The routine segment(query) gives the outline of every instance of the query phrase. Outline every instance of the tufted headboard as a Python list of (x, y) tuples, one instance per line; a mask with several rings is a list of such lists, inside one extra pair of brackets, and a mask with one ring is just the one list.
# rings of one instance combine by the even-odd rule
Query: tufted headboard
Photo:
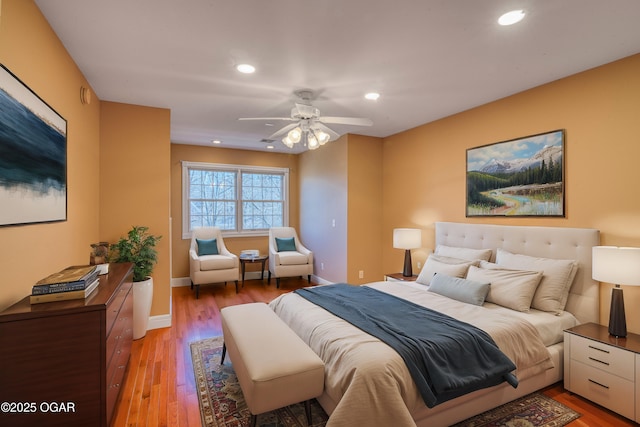
[(511, 226), (442, 222), (435, 222), (435, 244), (441, 245), (493, 250), (492, 260), (494, 260), (497, 247), (510, 252), (539, 257), (559, 259), (570, 259), (578, 261), (579, 267), (571, 289), (565, 310), (570, 312), (582, 323), (599, 321), (599, 283), (591, 279), (592, 263), (592, 247), (599, 245), (600, 240), (599, 231), (595, 229), (550, 227)]

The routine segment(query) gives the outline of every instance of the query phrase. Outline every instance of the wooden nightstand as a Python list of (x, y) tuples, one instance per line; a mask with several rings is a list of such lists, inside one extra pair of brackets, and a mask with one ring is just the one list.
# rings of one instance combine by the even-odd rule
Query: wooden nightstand
[(607, 327), (589, 322), (564, 331), (564, 387), (568, 390), (584, 397), (636, 422), (640, 421), (640, 335), (629, 333), (626, 338), (616, 338), (609, 335)]
[(384, 280), (387, 281), (414, 281), (416, 280), (418, 276), (416, 275), (409, 276), (405, 276), (404, 277), (402, 273), (390, 273), (392, 274), (387, 274), (384, 276)]

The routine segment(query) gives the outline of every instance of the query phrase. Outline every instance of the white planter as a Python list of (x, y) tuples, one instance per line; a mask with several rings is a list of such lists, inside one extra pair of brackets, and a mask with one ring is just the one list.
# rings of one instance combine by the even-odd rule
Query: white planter
[(134, 305), (133, 310), (133, 340), (144, 337), (146, 334), (150, 313), (153, 295), (153, 278), (148, 278), (147, 280), (133, 283), (133, 301)]

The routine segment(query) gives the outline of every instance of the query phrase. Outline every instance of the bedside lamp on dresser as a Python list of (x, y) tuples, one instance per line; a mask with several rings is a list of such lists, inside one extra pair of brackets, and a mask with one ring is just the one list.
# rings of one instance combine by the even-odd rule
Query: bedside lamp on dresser
[(640, 286), (640, 248), (605, 246), (598, 246), (593, 247), (592, 258), (592, 276), (594, 280), (614, 284), (615, 286), (612, 290), (609, 324), (608, 330), (611, 335), (617, 337), (626, 337), (627, 333), (623, 292), (619, 285)]
[(409, 277), (413, 276), (411, 254), (411, 249), (416, 249), (421, 247), (422, 236), (420, 229), (406, 228), (397, 228), (393, 230), (393, 247), (396, 248), (405, 250), (404, 266), (402, 275), (405, 277)]

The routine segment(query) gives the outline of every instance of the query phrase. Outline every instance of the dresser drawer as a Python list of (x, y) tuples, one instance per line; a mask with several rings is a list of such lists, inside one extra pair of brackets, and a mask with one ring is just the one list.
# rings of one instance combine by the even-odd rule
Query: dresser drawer
[(107, 335), (110, 334), (112, 328), (118, 316), (121, 309), (122, 305), (131, 289), (132, 284), (129, 282), (124, 282), (120, 287), (106, 308), (106, 331)]
[(123, 382), (126, 369), (129, 360), (133, 338), (133, 292), (128, 292), (125, 298), (114, 324), (112, 331), (107, 340), (107, 369), (106, 376), (107, 384), (106, 397), (108, 420), (109, 422)]
[[(107, 313), (118, 304), (118, 311), (113, 314), (114, 318), (113, 323), (106, 337), (106, 357), (107, 365), (109, 364), (116, 348), (120, 347), (120, 342), (126, 334), (125, 333), (126, 329), (132, 327), (133, 309), (132, 292), (128, 292), (123, 295), (123, 300), (115, 301), (107, 307)], [(122, 295), (121, 291), (118, 295)]]
[(635, 379), (635, 368), (634, 353), (575, 335), (570, 335), (571, 339), (571, 359), (578, 361), (587, 365), (618, 376), (633, 382)]
[(635, 386), (634, 381), (624, 379), (575, 360), (571, 360), (570, 377), (571, 391), (612, 410), (628, 418), (635, 419), (634, 399), (630, 398), (635, 394)]

